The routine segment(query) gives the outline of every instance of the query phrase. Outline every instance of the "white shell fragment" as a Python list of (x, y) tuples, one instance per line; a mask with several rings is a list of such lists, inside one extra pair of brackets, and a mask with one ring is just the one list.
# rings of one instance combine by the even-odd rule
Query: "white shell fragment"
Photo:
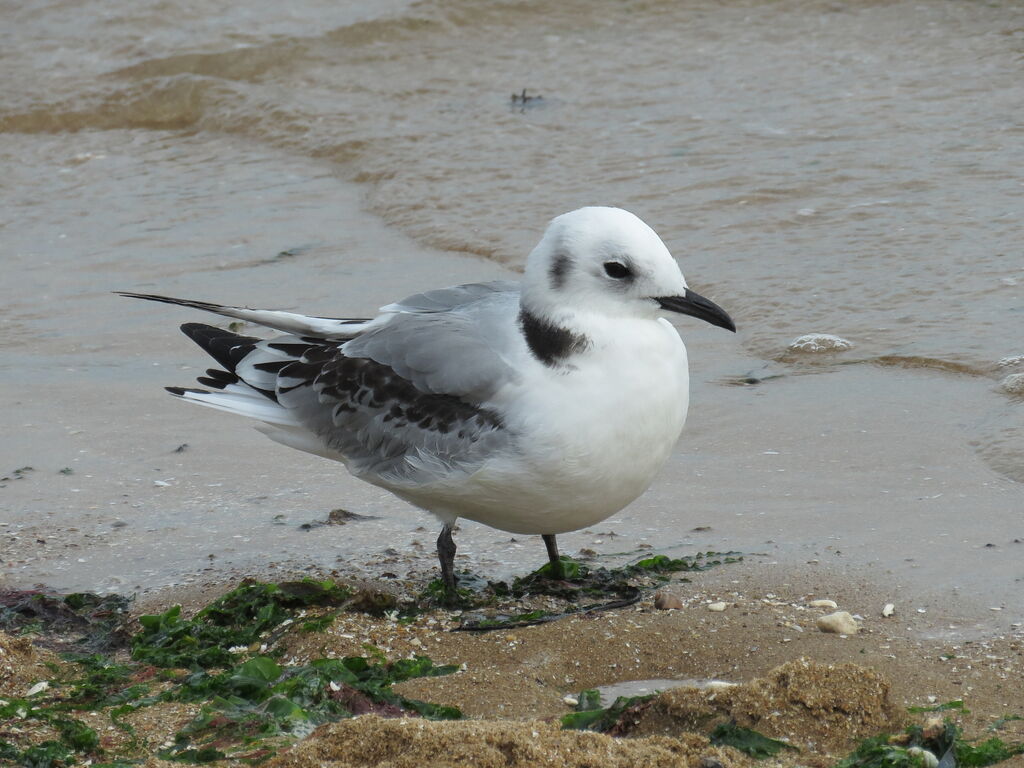
[(850, 613), (845, 611), (838, 611), (818, 618), (816, 624), (819, 630), (823, 632), (847, 635), (857, 634), (859, 627), (858, 623)]
[(892, 603), (886, 603), (882, 610), (882, 616), (887, 618), (893, 616), (895, 612), (895, 605)]
[(727, 602), (715, 602), (707, 605), (707, 609), (711, 611), (717, 612), (721, 612), (726, 610), (727, 606)]
[(832, 352), (846, 350), (853, 347), (852, 342), (832, 334), (813, 333), (801, 336), (793, 340), (787, 348), (791, 351), (813, 353)]
[(830, 609), (834, 610), (838, 608), (838, 604), (834, 600), (828, 599), (817, 599), (809, 602), (808, 604), (810, 607)]

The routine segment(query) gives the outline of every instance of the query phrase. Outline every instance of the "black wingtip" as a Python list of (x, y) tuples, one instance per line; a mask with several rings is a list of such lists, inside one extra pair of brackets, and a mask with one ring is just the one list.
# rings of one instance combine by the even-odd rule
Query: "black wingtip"
[(167, 386), (165, 390), (178, 397), (183, 397), (186, 393), (211, 394), (206, 390), (195, 388), (175, 387)]

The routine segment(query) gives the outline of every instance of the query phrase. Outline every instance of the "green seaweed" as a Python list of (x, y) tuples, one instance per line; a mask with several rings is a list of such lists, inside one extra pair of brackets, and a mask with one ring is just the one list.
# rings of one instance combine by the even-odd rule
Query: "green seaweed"
[(1024, 754), (1024, 744), (1008, 745), (997, 737), (993, 737), (976, 745), (972, 745), (963, 741), (957, 741), (954, 745), (954, 752), (956, 759), (956, 764), (962, 768), (977, 768), (992, 765), (1018, 755)]
[(58, 732), (60, 739), (49, 739), (21, 750), (6, 741), (0, 742), (0, 756), (16, 765), (22, 765), (31, 768), (55, 768), (78, 764), (75, 755), (99, 756), (104, 752), (99, 745), (99, 737), (96, 731), (77, 719), (64, 716), (56, 709), (42, 706), (33, 700), (15, 699), (0, 704), (0, 721), (37, 720), (48, 724)]
[(132, 659), (159, 667), (198, 669), (230, 666), (235, 660), (231, 647), (248, 647), (257, 642), (265, 632), (292, 618), (293, 609), (317, 605), (341, 605), (352, 595), (351, 590), (332, 582), (307, 580), (277, 584), (248, 581), (201, 610), (191, 619), (182, 619), (180, 606), (175, 606), (161, 614), (140, 616), (139, 621), (143, 630), (131, 639)]
[(908, 712), (917, 714), (924, 713), (930, 713), (948, 711), (958, 711), (964, 714), (968, 714), (971, 712), (966, 709), (962, 700), (954, 700), (947, 702), (927, 707), (921, 706), (914, 706), (906, 708)]
[(734, 722), (728, 722), (717, 725), (710, 735), (711, 744), (732, 747), (757, 759), (772, 757), (784, 749), (796, 751), (796, 747), (782, 741), (770, 738), (756, 731), (739, 726)]
[(1024, 753), (1024, 744), (1008, 745), (996, 736), (978, 744), (972, 744), (962, 738), (962, 732), (955, 723), (947, 719), (941, 728), (925, 730), (918, 726), (908, 727), (902, 734), (894, 735), (884, 734), (864, 740), (853, 753), (836, 764), (835, 768), (924, 768), (927, 763), (922, 750), (926, 750), (947, 765), (963, 768), (982, 768), (993, 765)]
[[(140, 619), (141, 630), (124, 640), (132, 648), (132, 659), (123, 663), (104, 653), (63, 653), (70, 666), (50, 665), (50, 687), (30, 698), (5, 701), (0, 706), (0, 721), (38, 720), (51, 726), (50, 737), (33, 745), (0, 741), (0, 763), (43, 768), (65, 768), (85, 762), (122, 768), (141, 762), (135, 757), (142, 749), (125, 717), (139, 708), (166, 701), (199, 702), (201, 712), (178, 733), (172, 746), (160, 753), (165, 759), (194, 763), (233, 758), (257, 763), (316, 724), (368, 712), (445, 719), (462, 717), (458, 709), (402, 697), (391, 689), (394, 684), (411, 678), (449, 674), (458, 667), (436, 665), (427, 657), (389, 661), (381, 650), (366, 645), (366, 656), (315, 660), (305, 665), (283, 666), (274, 656), (273, 644), (292, 626), (304, 627), (295, 621), (301, 609), (312, 606), (355, 607), (350, 589), (330, 582), (304, 581), (270, 584), (248, 581), (199, 611), (192, 619), (182, 619), (180, 607)], [(113, 756), (105, 754), (95, 730), (69, 715), (76, 710), (105, 711), (112, 724), (131, 737)], [(62, 616), (72, 611), (75, 627), (84, 621), (75, 611), (93, 611), (104, 599), (83, 595), (47, 596), (42, 604)], [(314, 629), (328, 627), (336, 612), (304, 622)], [(37, 594), (16, 594), (15, 602), (38, 605)], [(265, 649), (254, 657), (253, 649)]]
[(655, 694), (627, 697), (620, 696), (607, 708), (600, 708), (600, 693), (595, 689), (588, 689), (580, 693), (575, 711), (561, 717), (561, 728), (572, 730), (587, 730), (601, 732), (613, 732), (622, 728), (624, 716), (638, 706), (642, 705), (654, 698)]
[(222, 673), (199, 672), (189, 676), (172, 697), (181, 700), (206, 702), (199, 715), (177, 734), (174, 745), (159, 754), (165, 758), (199, 761), (205, 750), (222, 749), (231, 744), (238, 748), (250, 747), (264, 740), (306, 730), (308, 726), (369, 712), (391, 716), (417, 715), (430, 719), (456, 719), (461, 717), (459, 710), (403, 697), (391, 691), (391, 685), (411, 678), (449, 674), (457, 670), (456, 666), (436, 666), (427, 656), (388, 662), (375, 655), (371, 658), (318, 659), (304, 666), (283, 667), (270, 657), (258, 656)]
[[(462, 608), (476, 608), (490, 604), (499, 598), (522, 598), (532, 595), (557, 597), (570, 603), (563, 612), (548, 612), (534, 611), (480, 619), (464, 615), (460, 629), (467, 631), (486, 631), (538, 624), (578, 614), (621, 608), (637, 602), (642, 596), (642, 588), (633, 582), (637, 579), (652, 579), (658, 583), (667, 581), (674, 573), (705, 570), (722, 564), (739, 562), (743, 557), (738, 553), (705, 552), (686, 557), (673, 559), (663, 555), (649, 556), (620, 568), (593, 568), (565, 556), (561, 556), (562, 577), (555, 578), (553, 564), (547, 563), (525, 577), (517, 578), (511, 584), (491, 581), (475, 600), (471, 595), (464, 596)], [(603, 598), (604, 602), (585, 602), (595, 600)]]

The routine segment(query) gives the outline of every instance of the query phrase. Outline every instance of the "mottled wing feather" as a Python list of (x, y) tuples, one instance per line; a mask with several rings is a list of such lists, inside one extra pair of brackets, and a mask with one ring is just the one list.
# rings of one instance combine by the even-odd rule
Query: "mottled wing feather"
[(486, 456), (509, 440), (498, 414), (452, 395), (423, 392), (390, 367), (367, 358), (348, 357), (336, 346), (325, 344), (306, 350), (300, 359), (281, 366), (277, 374), (277, 399), (304, 426), (319, 436), (333, 452), (343, 455), (352, 474), (370, 479), (377, 478), (391, 485), (420, 485), (441, 479), (450, 472), (472, 472)]
[[(370, 321), (308, 317), (280, 311), (258, 310), (144, 294), (125, 295), (201, 309), (283, 330), (289, 335), (263, 340), (193, 323), (183, 329), (228, 370), (210, 370), (200, 381), (216, 391), (182, 390), (173, 393), (212, 407), (257, 418), (275, 427), (268, 435), (293, 446), (344, 460), (355, 475), (393, 487), (415, 487), (442, 481), (452, 473), (472, 473), (488, 457), (508, 447), (512, 439), (491, 402), (502, 387), (517, 380), (516, 357), (526, 353), (515, 322), (519, 298), (518, 285), (497, 282), (459, 286), (418, 294), (384, 308), (378, 317)], [(305, 429), (316, 438), (302, 437)]]

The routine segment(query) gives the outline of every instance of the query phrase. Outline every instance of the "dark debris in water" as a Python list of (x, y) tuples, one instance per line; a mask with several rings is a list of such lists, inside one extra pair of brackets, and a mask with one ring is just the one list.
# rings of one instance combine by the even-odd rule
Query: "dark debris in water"
[(350, 522), (358, 522), (377, 519), (377, 517), (355, 513), (342, 508), (338, 508), (330, 511), (326, 519), (301, 524), (298, 526), (300, 530), (312, 530), (320, 527), (332, 525), (344, 525)]

